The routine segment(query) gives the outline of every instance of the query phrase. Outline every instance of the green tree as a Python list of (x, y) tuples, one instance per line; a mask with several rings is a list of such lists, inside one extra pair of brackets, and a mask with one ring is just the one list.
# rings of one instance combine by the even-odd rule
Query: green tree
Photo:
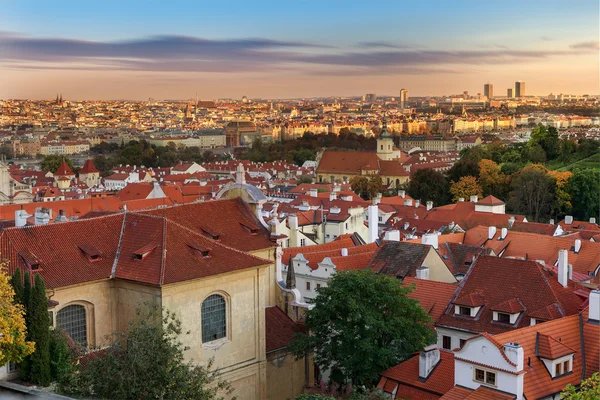
[(180, 340), (182, 333), (181, 322), (171, 312), (153, 307), (148, 311), (137, 310), (135, 319), (131, 321), (126, 332), (114, 334), (109, 338), (111, 345), (99, 353), (97, 357), (92, 357), (84, 363), (80, 363), (70, 375), (59, 384), (59, 390), (66, 394), (105, 399), (137, 400), (142, 399), (182, 400), (208, 400), (221, 399), (223, 394), (232, 394), (229, 383), (221, 379), (218, 373), (212, 370), (212, 360), (206, 367), (184, 362), (184, 347)]
[(320, 288), (314, 301), (315, 307), (307, 312), (305, 326), (311, 333), (297, 335), (291, 347), (296, 357), (300, 358), (313, 350), (315, 363), (323, 370), (331, 368), (332, 372), (331, 379), (339, 384), (372, 387), (377, 381), (381, 372), (405, 359), (414, 352), (433, 342), (435, 336), (429, 325), (431, 321), (429, 316), (416, 300), (410, 299), (407, 295), (413, 288), (399, 284), (398, 280), (386, 275), (378, 275), (369, 270), (356, 270), (334, 274), (327, 286)]
[(569, 179), (565, 188), (566, 192), (571, 196), (572, 212), (575, 217), (581, 220), (586, 220), (592, 217), (598, 217), (600, 210), (600, 171), (591, 169), (583, 169), (585, 170), (575, 169), (573, 174)]
[(368, 179), (364, 176), (354, 176), (349, 181), (352, 191), (362, 198), (366, 199), (368, 198), (367, 191), (368, 183), (369, 183)]
[(55, 155), (48, 155), (41, 161), (40, 168), (44, 171), (49, 171), (55, 173), (63, 162), (64, 160), (70, 168), (74, 171), (74, 167), (72, 161), (68, 158), (63, 157), (65, 156)]
[(567, 400), (596, 400), (600, 398), (600, 372), (595, 372), (592, 376), (582, 381), (578, 388), (570, 384), (565, 387), (561, 393), (561, 398)]
[(50, 356), (50, 362), (51, 376), (53, 381), (62, 381), (72, 373), (74, 356), (68, 346), (67, 341), (67, 334), (61, 328), (56, 328), (50, 331), (50, 342), (49, 346)]
[(20, 268), (16, 268), (10, 280), (10, 283), (13, 288), (14, 292), (14, 299), (15, 303), (23, 305), (24, 303), (23, 297), (24, 295), (24, 289), (23, 280)]
[(34, 383), (44, 386), (48, 386), (51, 382), (50, 353), (50, 339), (48, 309), (48, 302), (44, 282), (40, 274), (35, 274), (35, 284), (32, 290), (28, 312), (29, 316), (29, 323), (28, 330), (32, 341), (35, 342), (35, 351), (30, 357), (30, 380)]
[(528, 219), (538, 222), (546, 222), (551, 217), (555, 204), (556, 181), (544, 171), (530, 167), (526, 167), (517, 173), (510, 184), (512, 189), (509, 195), (509, 205), (514, 212), (527, 215)]
[[(25, 323), (27, 327), (31, 327), (31, 316), (29, 310), (30, 305), (31, 301), (32, 290), (30, 273), (27, 269), (24, 274), (23, 281), (24, 284), (23, 289), (22, 302), (23, 308), (25, 312)], [(30, 356), (23, 359), (20, 365), (19, 371), (21, 379), (28, 381), (30, 378)], [(27, 332), (27, 340), (32, 341), (30, 329)]]
[(468, 159), (461, 159), (456, 162), (448, 172), (448, 176), (451, 181), (458, 182), (462, 177), (467, 176), (472, 176), (479, 177), (479, 167), (478, 162)]
[(415, 199), (419, 199), (424, 202), (431, 201), (436, 205), (443, 205), (449, 203), (449, 184), (445, 177), (439, 172), (432, 169), (422, 169), (415, 172), (408, 183), (407, 188), (408, 194)]

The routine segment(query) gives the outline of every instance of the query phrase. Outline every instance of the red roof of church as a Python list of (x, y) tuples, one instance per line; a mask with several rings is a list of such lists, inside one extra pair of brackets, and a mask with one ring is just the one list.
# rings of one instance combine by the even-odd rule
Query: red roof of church
[(61, 165), (60, 165), (58, 169), (54, 174), (56, 177), (56, 175), (60, 176), (65, 175), (70, 175), (74, 176), (75, 174), (66, 162), (67, 161), (63, 161)]
[(88, 159), (83, 166), (79, 171), (80, 174), (96, 173), (100, 173), (99, 172), (93, 163), (91, 159)]

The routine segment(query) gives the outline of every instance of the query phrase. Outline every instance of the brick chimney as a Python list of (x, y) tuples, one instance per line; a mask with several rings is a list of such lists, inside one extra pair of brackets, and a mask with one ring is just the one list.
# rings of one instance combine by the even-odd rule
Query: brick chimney
[(440, 351), (436, 344), (425, 347), (420, 353), (419, 356), (419, 378), (426, 379), (440, 361)]

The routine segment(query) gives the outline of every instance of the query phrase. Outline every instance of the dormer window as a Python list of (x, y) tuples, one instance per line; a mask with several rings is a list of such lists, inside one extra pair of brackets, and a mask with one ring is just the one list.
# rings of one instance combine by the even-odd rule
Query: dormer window
[(459, 306), (459, 314), (461, 315), (470, 316), (471, 314), (471, 308), (469, 307), (463, 306)]
[(197, 254), (204, 258), (209, 257), (210, 251), (211, 249), (200, 245), (194, 244), (188, 244), (188, 248), (189, 247)]
[(200, 229), (209, 237), (214, 240), (219, 240), (220, 238), (220, 232), (218, 232), (214, 230), (207, 227), (201, 227)]
[(563, 343), (560, 337), (558, 339), (544, 334), (537, 333), (535, 348), (536, 350), (536, 354), (545, 365), (547, 370), (551, 375), (553, 379), (572, 372), (573, 364), (573, 358), (575, 350)]
[(33, 254), (26, 250), (24, 252), (20, 254), (20, 256), (23, 262), (27, 267), (29, 270), (34, 271), (38, 270), (40, 267), (40, 261)]
[(509, 324), (510, 322), (510, 314), (498, 312), (497, 315), (497, 321), (503, 323)]
[(248, 231), (253, 235), (257, 235), (258, 233), (258, 227), (254, 225), (253, 224), (240, 222), (241, 225)]
[(78, 248), (83, 252), (86, 257), (90, 262), (99, 261), (101, 258), (101, 252), (92, 245), (88, 243), (83, 243), (78, 245)]
[(140, 260), (142, 260), (149, 256), (156, 249), (157, 245), (153, 244), (149, 244), (147, 245), (142, 247), (137, 250), (134, 251), (134, 255), (135, 259)]

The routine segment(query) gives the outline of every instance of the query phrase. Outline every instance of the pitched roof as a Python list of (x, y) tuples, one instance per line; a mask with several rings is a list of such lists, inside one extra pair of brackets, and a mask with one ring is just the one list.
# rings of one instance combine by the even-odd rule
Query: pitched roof
[[(448, 242), (440, 243), (438, 240), (438, 252), (450, 270), (455, 275), (462, 274), (462, 275), (466, 274), (474, 261), (481, 255), (491, 255), (492, 251), (493, 250), (474, 246), (470, 246), (457, 243)], [(438, 239), (446, 236), (446, 240), (449, 235), (439, 235)]]
[(571, 354), (575, 353), (575, 350), (552, 337), (538, 332), (536, 339), (536, 355), (540, 357), (552, 360)]
[(377, 250), (366, 268), (370, 269), (376, 272), (401, 278), (408, 276), (415, 276), (417, 270), (423, 263), (425, 258), (432, 247), (428, 245), (416, 244), (403, 242), (387, 241)]
[(520, 232), (525, 232), (534, 233), (552, 236), (556, 230), (557, 226), (549, 224), (530, 222), (519, 222), (515, 221), (509, 230)]
[(87, 159), (82, 168), (79, 170), (79, 174), (99, 173), (92, 160), (91, 159)]
[(474, 204), (483, 205), (491, 205), (489, 206), (496, 205), (501, 205), (505, 204), (504, 202), (497, 198), (492, 195), (488, 195), (488, 196), (480, 200), (476, 203)]
[[(37, 271), (44, 279), (50, 289), (103, 279), (118, 278), (155, 285), (162, 285), (269, 264), (268, 261), (228, 247), (165, 218), (134, 213), (121, 213), (65, 223), (6, 229), (0, 235), (0, 243), (3, 256), (9, 259), (11, 272), (18, 267), (25, 268), (34, 261), (38, 266)], [(90, 249), (101, 256), (92, 259)]]
[[(600, 326), (596, 324), (587, 322), (587, 311), (583, 310), (581, 313), (547, 322), (511, 331), (494, 336), (495, 340), (501, 343), (518, 342), (523, 348), (526, 362), (524, 380), (524, 396), (529, 399), (538, 399), (558, 393), (568, 384), (577, 385), (581, 380), (590, 376), (598, 369), (600, 342)], [(542, 344), (543, 355), (554, 356), (572, 351), (576, 352), (572, 364), (573, 373), (553, 378), (538, 355), (541, 342), (549, 340), (543, 338), (549, 338), (560, 345), (550, 344)], [(583, 374), (584, 365), (582, 361), (585, 357), (585, 374)], [(536, 344), (539, 348), (536, 355)], [(551, 349), (546, 347), (557, 346)]]
[[(223, 244), (244, 251), (252, 251), (265, 249), (275, 246), (271, 240), (269, 231), (261, 225), (256, 216), (240, 198), (223, 200), (186, 204), (177, 206), (145, 211), (141, 213), (152, 215), (162, 216), (194, 231), (203, 233), (202, 227), (216, 227), (221, 233), (218, 240)], [(250, 231), (244, 226), (253, 226), (257, 228), (255, 232)]]
[(512, 400), (516, 398), (514, 395), (507, 393), (498, 391), (482, 385), (474, 390), (459, 386), (454, 387), (439, 399), (442, 400)]
[(137, 182), (135, 183), (130, 183), (117, 193), (116, 197), (123, 201), (130, 200), (134, 200), (147, 199), (154, 189), (154, 182)]
[(66, 162), (67, 161), (63, 161), (56, 172), (53, 174), (56, 176), (73, 176), (75, 175), (71, 168), (70, 168)]
[(265, 310), (266, 352), (269, 353), (289, 346), (292, 342), (295, 334), (303, 332), (302, 327), (296, 323), (290, 318), (277, 306), (265, 307)]
[(483, 246), (493, 249), (496, 254), (502, 257), (510, 257), (534, 260), (543, 260), (546, 264), (553, 265), (557, 262), (559, 250), (564, 249), (569, 250), (568, 261), (573, 267), (573, 271), (588, 274), (596, 269), (600, 264), (600, 243), (582, 240), (580, 249), (576, 254), (574, 247), (576, 239), (567, 237), (542, 235), (534, 233), (522, 232), (517, 232), (509, 230), (505, 238), (501, 240), (501, 232), (497, 232), (492, 240), (488, 240), (488, 226), (479, 226), (468, 230), (465, 234), (464, 243), (475, 246)]
[(402, 282), (407, 285), (414, 285), (415, 287), (413, 291), (408, 293), (408, 297), (419, 301), (421, 307), (427, 311), (433, 320), (435, 322), (445, 311), (459, 284), (419, 279), (411, 277), (405, 277)]
[[(420, 355), (417, 354), (403, 362), (383, 372), (378, 387), (389, 393), (399, 384), (403, 384), (415, 388), (423, 390), (424, 392), (436, 394), (440, 396), (452, 389), (454, 385), (454, 374), (455, 372), (454, 353), (440, 348), (440, 360), (425, 381), (419, 377), (419, 361)], [(397, 390), (396, 398), (413, 398), (410, 392), (403, 392), (403, 390), (408, 390), (400, 385)]]
[(376, 153), (372, 152), (354, 151), (343, 151), (325, 150), (322, 155), (317, 168), (317, 173), (323, 173), (346, 174), (350, 177), (357, 175), (361, 175), (361, 171), (366, 167), (377, 170), (379, 169), (379, 158)]
[[(568, 281), (568, 287), (564, 288), (558, 281), (556, 273), (536, 262), (487, 256), (481, 256), (471, 268), (461, 283), (452, 303), (472, 307), (482, 306), (476, 318), (454, 314), (454, 308), (450, 306), (438, 321), (437, 325), (457, 328), (472, 332), (487, 332), (491, 334), (496, 334), (524, 326), (529, 326), (533, 314), (549, 307), (555, 307), (561, 316), (576, 314), (586, 299), (578, 294), (582, 287), (573, 281)], [(510, 324), (493, 321), (493, 311), (512, 310), (519, 312), (519, 308), (523, 310), (514, 324)]]

